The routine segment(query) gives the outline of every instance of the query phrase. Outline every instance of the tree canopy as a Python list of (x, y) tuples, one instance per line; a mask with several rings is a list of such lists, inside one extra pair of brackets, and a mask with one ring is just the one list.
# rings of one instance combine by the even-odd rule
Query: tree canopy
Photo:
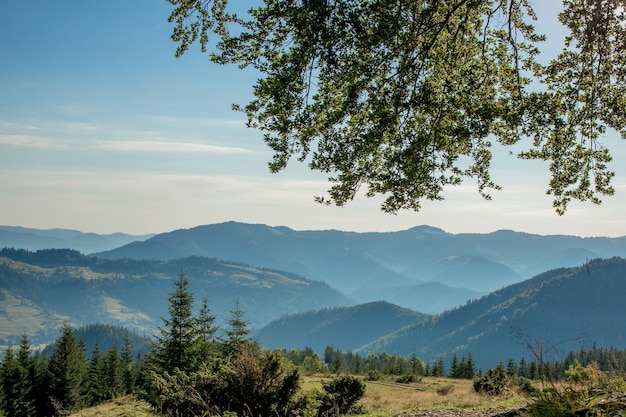
[(546, 64), (537, 59), (545, 36), (535, 31), (536, 17), (529, 0), (448, 0), (444, 1), (374, 0), (261, 0), (245, 14), (236, 14), (226, 0), (168, 0), (174, 7), (168, 20), (174, 24), (172, 39), (178, 43), (177, 57), (197, 41), (215, 63), (254, 68), (261, 76), (253, 87), (254, 99), (246, 105), (233, 107), (246, 113), (249, 126), (264, 131), (264, 140), (275, 154), (269, 164), (271, 172), (281, 171), (293, 157), (328, 175), (331, 186), (326, 197), (315, 197), (321, 203), (345, 205), (365, 186), (367, 196), (384, 195), (382, 210), (392, 212), (404, 209), (419, 210), (423, 199), (442, 200), (444, 188), (472, 178), (480, 194), (489, 200), (489, 191), (501, 189), (490, 177), (493, 143), (514, 146), (520, 158), (542, 160), (549, 163), (550, 179), (546, 189), (558, 214), (565, 213), (572, 199), (600, 204), (602, 196), (613, 194), (610, 152), (604, 142), (608, 130), (616, 131), (626, 139), (626, 19), (623, 0), (564, 0), (559, 20), (569, 31), (561, 52)]

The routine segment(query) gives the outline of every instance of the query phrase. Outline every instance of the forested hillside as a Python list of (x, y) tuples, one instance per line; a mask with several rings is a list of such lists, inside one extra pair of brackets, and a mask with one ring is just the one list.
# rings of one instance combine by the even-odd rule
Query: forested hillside
[(434, 360), (438, 357), (450, 358), (453, 353), (461, 354), (471, 352), (479, 367), (493, 366), (493, 362), (499, 359), (526, 357), (532, 359), (539, 354), (545, 359), (558, 358), (570, 350), (578, 351), (581, 347), (619, 347), (623, 345), (622, 335), (626, 332), (624, 298), (626, 291), (626, 259), (620, 258), (592, 260), (579, 267), (555, 269), (497, 291), (464, 306), (407, 327), (369, 344), (358, 350), (363, 354), (384, 351), (407, 355), (414, 353), (426, 360)]
[(78, 326), (95, 323), (123, 325), (132, 330), (150, 334), (161, 317), (166, 314), (166, 295), (173, 279), (182, 272), (189, 278), (191, 289), (199, 299), (206, 297), (219, 322), (223, 321), (238, 302), (247, 313), (253, 327), (259, 327), (284, 314), (322, 308), (350, 305), (350, 300), (324, 283), (311, 281), (291, 273), (253, 267), (243, 264), (229, 263), (207, 258), (195, 257), (169, 261), (107, 260), (90, 257), (71, 250), (45, 250), (34, 252), (24, 250), (0, 249), (0, 344), (17, 344), (24, 331), (32, 335), (31, 342), (35, 344), (53, 341), (64, 319)]
[(350, 307), (332, 308), (289, 315), (276, 320), (256, 332), (255, 336), (262, 345), (272, 348), (300, 348), (309, 347), (319, 353), (323, 352), (326, 346), (330, 344), (333, 348), (345, 351), (351, 351), (371, 341), (395, 331), (404, 326), (413, 324), (430, 316), (399, 307), (383, 301), (379, 301)]

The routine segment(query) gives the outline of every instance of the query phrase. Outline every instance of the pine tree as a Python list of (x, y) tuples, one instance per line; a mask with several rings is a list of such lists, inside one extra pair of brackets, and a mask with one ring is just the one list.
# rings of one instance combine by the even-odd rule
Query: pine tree
[(198, 340), (198, 356), (201, 361), (206, 362), (216, 351), (214, 336), (219, 327), (214, 325), (215, 317), (210, 313), (210, 309), (208, 305), (208, 298), (204, 296), (197, 320)]
[(182, 272), (175, 284), (175, 290), (169, 294), (168, 300), (169, 304), (168, 308), (169, 318), (162, 318), (164, 326), (158, 329), (160, 334), (153, 349), (157, 367), (166, 372), (171, 373), (177, 368), (183, 371), (190, 371), (196, 368), (197, 339), (198, 333), (196, 326), (196, 321), (192, 315), (193, 301), (193, 294), (188, 290), (189, 282)]
[(527, 368), (526, 361), (524, 357), (522, 357), (519, 362), (518, 368), (518, 372), (519, 376), (523, 377), (527, 377)]
[(125, 335), (120, 358), (120, 362), (122, 369), (122, 376), (124, 387), (124, 391), (128, 394), (132, 393), (135, 382), (135, 375), (133, 361), (132, 343), (131, 342), (130, 335), (127, 331)]
[(517, 375), (518, 373), (518, 369), (516, 364), (513, 358), (510, 357), (507, 362), (506, 373), (510, 376)]
[(82, 353), (76, 340), (71, 325), (67, 322), (62, 326), (61, 335), (57, 341), (55, 347), (51, 356), (48, 369), (51, 375), (50, 384), (50, 395), (53, 402), (53, 405), (57, 412), (66, 411), (72, 411), (82, 406), (84, 400), (83, 395), (83, 389), (86, 378), (86, 363), (84, 351)]
[(35, 399), (33, 391), (33, 364), (33, 360), (31, 354), (31, 346), (27, 335), (25, 333), (22, 337), (20, 347), (17, 353), (17, 360), (20, 370), (19, 388), (18, 386), (21, 399), (18, 405), (18, 416), (30, 416), (35, 415)]
[(109, 400), (117, 397), (123, 394), (124, 390), (121, 362), (116, 347), (112, 345), (106, 352), (103, 358), (105, 373), (104, 372), (105, 379), (104, 379), (106, 390), (106, 399)]
[(41, 416), (49, 416), (53, 415), (55, 411), (50, 398), (51, 375), (49, 371), (49, 358), (41, 355), (37, 350), (32, 357), (32, 372), (31, 376), (32, 386), (31, 390), (34, 400), (35, 411), (34, 415)]
[(227, 323), (228, 327), (226, 331), (226, 336), (225, 347), (228, 353), (238, 349), (241, 345), (245, 345), (251, 341), (249, 335), (251, 331), (249, 327), (249, 321), (245, 320), (245, 313), (240, 306), (239, 300), (237, 300), (234, 309), (230, 311), (231, 316)]
[(466, 378), (471, 379), (473, 379), (476, 375), (477, 374), (476, 365), (472, 355), (470, 351), (467, 357), (467, 363)]
[(445, 376), (446, 372), (445, 371), (445, 367), (443, 357), (439, 357), (439, 358), (434, 366), (433, 365), (432, 372), (432, 376), (438, 377), (442, 377)]
[(105, 390), (104, 383), (104, 365), (100, 348), (98, 342), (96, 341), (91, 354), (91, 358), (89, 362), (88, 375), (89, 386), (88, 397), (89, 404), (94, 405), (101, 403), (105, 398), (104, 394)]
[(456, 352), (454, 352), (452, 358), (449, 372), (449, 376), (452, 378), (461, 378), (461, 370)]
[(17, 391), (17, 387), (19, 379), (19, 367), (12, 349), (10, 347), (6, 349), (0, 370), (2, 394), (0, 398), (0, 406), (4, 414), (8, 417), (12, 417), (16, 415), (16, 400), (18, 400), (19, 394)]

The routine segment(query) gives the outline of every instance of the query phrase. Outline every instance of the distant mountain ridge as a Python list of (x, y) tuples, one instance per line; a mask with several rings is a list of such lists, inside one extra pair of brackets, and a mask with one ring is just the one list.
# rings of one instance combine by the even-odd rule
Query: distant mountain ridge
[[(286, 227), (271, 227), (266, 225), (226, 222), (163, 233), (141, 242), (134, 242), (116, 249), (95, 254), (100, 257), (112, 259), (130, 258), (168, 260), (194, 255), (244, 262), (254, 265), (294, 272), (309, 279), (323, 281), (360, 302), (379, 301), (381, 291), (392, 297), (394, 293), (391, 288), (408, 288), (416, 295), (411, 301), (400, 295), (385, 300), (424, 313), (436, 313), (452, 308), (490, 292), (554, 268), (580, 265), (588, 259), (616, 256), (626, 256), (626, 238), (584, 238), (572, 236), (544, 236), (504, 230), (486, 234), (451, 234), (431, 226), (419, 226), (403, 231), (379, 233), (344, 232), (335, 230), (317, 231), (296, 231)], [(435, 282), (450, 287), (450, 296), (435, 298), (423, 284)]]
[(365, 344), (394, 332), (402, 327), (413, 324), (430, 316), (397, 306), (384, 301), (377, 301), (353, 306), (332, 308), (287, 315), (270, 323), (254, 333), (255, 338), (264, 346), (272, 348), (300, 348), (309, 347), (318, 352), (323, 352), (326, 345), (331, 344), (333, 348), (345, 351), (351, 351), (360, 347)]
[[(459, 357), (470, 352), (480, 368), (494, 367), (498, 360), (526, 358), (530, 360), (541, 359), (548, 361), (552, 359), (562, 360), (565, 353), (593, 346), (623, 348), (622, 338), (626, 328), (626, 307), (623, 300), (626, 293), (626, 258), (595, 259), (581, 266), (551, 270), (525, 281), (506, 287), (460, 307), (435, 316), (405, 316), (406, 320), (395, 320), (397, 330), (357, 347), (364, 338), (358, 336), (375, 334), (377, 327), (372, 311), (391, 322), (399, 307), (376, 303), (351, 307), (288, 315), (272, 322), (257, 332), (259, 340), (271, 346), (289, 349), (301, 349), (308, 346), (321, 354), (326, 343), (340, 350), (354, 351), (363, 356), (373, 353), (387, 352), (408, 356), (415, 354), (423, 360), (433, 363), (441, 357), (448, 363), (455, 352)], [(361, 333), (355, 337), (356, 329), (361, 329)]]
[(142, 241), (154, 236), (154, 234), (140, 235), (133, 235), (122, 233), (102, 234), (90, 233), (86, 233), (75, 230), (65, 229), (38, 229), (15, 226), (0, 226), (0, 249), (5, 247), (10, 248), (34, 250), (45, 249), (73, 249), (87, 254), (109, 250), (122, 246), (134, 241)]

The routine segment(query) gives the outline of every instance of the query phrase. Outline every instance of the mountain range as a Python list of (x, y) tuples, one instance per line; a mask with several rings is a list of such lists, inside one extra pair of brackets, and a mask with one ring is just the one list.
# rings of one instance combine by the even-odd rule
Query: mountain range
[[(96, 323), (122, 325), (149, 336), (167, 313), (167, 295), (179, 273), (187, 275), (197, 303), (206, 296), (219, 325), (225, 322), (237, 302), (242, 307), (258, 341), (269, 347), (322, 349), (327, 345), (364, 354), (383, 351), (409, 355), (413, 353), (428, 361), (470, 351), (479, 366), (492, 366), (494, 360), (540, 352), (553, 355), (588, 342), (603, 346), (620, 346), (624, 314), (623, 299), (626, 270), (626, 238), (583, 238), (572, 236), (544, 236), (508, 231), (485, 234), (451, 234), (426, 225), (399, 232), (363, 233), (335, 231), (295, 231), (288, 228), (230, 222), (154, 235), (89, 255), (70, 249), (30, 249), (29, 235), (39, 239), (42, 233), (22, 233), (22, 238), (4, 245), (13, 249), (0, 250), (0, 344), (15, 344), (25, 332), (38, 344), (55, 340), (61, 322), (68, 320), (77, 325)], [(75, 238), (53, 240), (60, 245), (76, 239), (80, 232), (60, 234)]]
[(191, 256), (202, 256), (247, 263), (255, 266), (293, 272), (310, 280), (326, 282), (358, 303), (383, 300), (424, 313), (439, 313), (506, 286), (532, 277), (550, 269), (581, 265), (589, 259), (617, 256), (626, 257), (626, 238), (584, 238), (572, 236), (544, 236), (504, 230), (486, 234), (451, 234), (431, 226), (420, 226), (403, 231), (382, 233), (361, 233), (332, 230), (320, 231), (297, 231), (284, 227), (227, 222), (164, 233), (142, 241), (133, 242), (115, 249), (93, 254), (101, 258), (114, 259), (130, 258), (135, 259), (169, 260)]
[(62, 248), (73, 249), (88, 254), (94, 252), (99, 252), (113, 249), (132, 242), (144, 240), (154, 236), (154, 234), (140, 235), (133, 235), (122, 233), (102, 234), (90, 233), (86, 233), (75, 230), (63, 229), (38, 229), (15, 226), (0, 226), (0, 248), (19, 248), (33, 250), (56, 248)]

